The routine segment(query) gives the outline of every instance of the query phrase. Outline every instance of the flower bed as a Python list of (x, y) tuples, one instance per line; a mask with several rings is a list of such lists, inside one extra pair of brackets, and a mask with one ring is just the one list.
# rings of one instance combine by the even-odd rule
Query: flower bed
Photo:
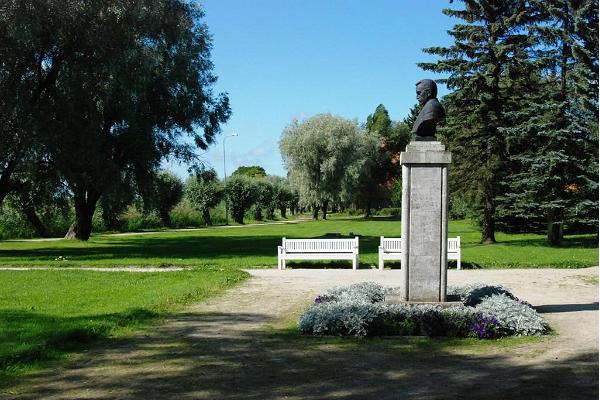
[(476, 284), (463, 287), (448, 287), (448, 295), (460, 298), (463, 305), (444, 308), (440, 306), (428, 305), (390, 304), (384, 302), (385, 295), (397, 292), (397, 288), (387, 288), (372, 282), (364, 282), (353, 285), (334, 288), (318, 296), (313, 304), (308, 307), (300, 317), (299, 328), (302, 333), (316, 335), (371, 336), (415, 335), (494, 338), (503, 336), (538, 335), (547, 333), (549, 329), (548, 325), (527, 302), (518, 299), (504, 287), (480, 284)]

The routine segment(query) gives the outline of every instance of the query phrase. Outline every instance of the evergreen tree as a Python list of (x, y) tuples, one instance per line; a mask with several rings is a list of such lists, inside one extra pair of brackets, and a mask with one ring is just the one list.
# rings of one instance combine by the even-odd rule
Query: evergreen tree
[(434, 47), (423, 49), (426, 53), (439, 56), (440, 60), (433, 63), (420, 63), (419, 66), (426, 70), (447, 74), (449, 78), (439, 80), (455, 91), (444, 97), (447, 114), (446, 124), (438, 128), (439, 135), (453, 153), (452, 186), (455, 191), (463, 193), (470, 192), (478, 199), (481, 207), (482, 231), (481, 243), (495, 243), (496, 204), (499, 193), (499, 183), (507, 166), (506, 141), (501, 128), (506, 126), (505, 113), (515, 107), (521, 88), (517, 87), (520, 81), (511, 79), (521, 74), (521, 62), (527, 59), (527, 50), (531, 45), (530, 40), (523, 28), (531, 15), (524, 0), (464, 0), (464, 9), (444, 9), (444, 14), (465, 21), (455, 25), (449, 33), (455, 40), (451, 47)]
[(358, 201), (364, 208), (366, 217), (370, 217), (372, 207), (390, 200), (390, 190), (394, 181), (400, 174), (399, 153), (404, 150), (410, 139), (410, 131), (404, 124), (393, 122), (390, 118), (387, 110), (381, 103), (373, 114), (369, 115), (365, 126), (367, 135), (372, 136), (371, 141), (375, 142), (376, 146), (365, 147), (367, 149), (371, 148), (368, 155), (361, 174), (359, 178)]
[(597, 119), (598, 109), (598, 1), (549, 0), (532, 2), (535, 7), (537, 19), (531, 27), (530, 35), (535, 38), (538, 45), (530, 62), (532, 69), (536, 76), (529, 75), (530, 86), (528, 99), (520, 109), (506, 114), (511, 119), (510, 127), (505, 130), (510, 142), (511, 174), (506, 177), (504, 184), (509, 189), (502, 199), (504, 216), (522, 223), (540, 219), (546, 221), (548, 242), (553, 245), (561, 244), (564, 223), (569, 219), (597, 226), (598, 196)]

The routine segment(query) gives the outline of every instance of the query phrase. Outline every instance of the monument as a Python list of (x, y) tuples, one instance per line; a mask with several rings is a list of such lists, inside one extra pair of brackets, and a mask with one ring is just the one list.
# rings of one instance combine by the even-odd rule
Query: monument
[(447, 215), (448, 199), (447, 195), (448, 167), (451, 161), (451, 155), (435, 137), (437, 123), (444, 119), (445, 115), (444, 109), (437, 99), (437, 86), (433, 80), (425, 79), (416, 84), (417, 99), (423, 107), (414, 124), (412, 132), (416, 134), (416, 140), (408, 144), (405, 151), (401, 153), (402, 177), (402, 273), (400, 298), (404, 301), (425, 302), (446, 302), (447, 274)]

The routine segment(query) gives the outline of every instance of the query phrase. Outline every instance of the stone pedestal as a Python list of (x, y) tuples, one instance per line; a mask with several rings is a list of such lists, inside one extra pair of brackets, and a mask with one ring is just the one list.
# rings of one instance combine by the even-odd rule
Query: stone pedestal
[(447, 186), (448, 166), (451, 161), (451, 155), (439, 141), (422, 141), (420, 142), (411, 142), (401, 154), (402, 174), (402, 266), (401, 297), (404, 301), (423, 302), (446, 302), (447, 274)]

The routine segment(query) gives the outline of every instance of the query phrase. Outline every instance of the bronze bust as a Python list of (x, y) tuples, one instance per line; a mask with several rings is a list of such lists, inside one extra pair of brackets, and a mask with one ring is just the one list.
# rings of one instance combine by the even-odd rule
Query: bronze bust
[(416, 83), (416, 90), (417, 98), (422, 108), (413, 126), (412, 131), (416, 136), (416, 141), (435, 141), (436, 124), (445, 118), (445, 112), (441, 104), (437, 99), (437, 85), (432, 79), (423, 79)]

